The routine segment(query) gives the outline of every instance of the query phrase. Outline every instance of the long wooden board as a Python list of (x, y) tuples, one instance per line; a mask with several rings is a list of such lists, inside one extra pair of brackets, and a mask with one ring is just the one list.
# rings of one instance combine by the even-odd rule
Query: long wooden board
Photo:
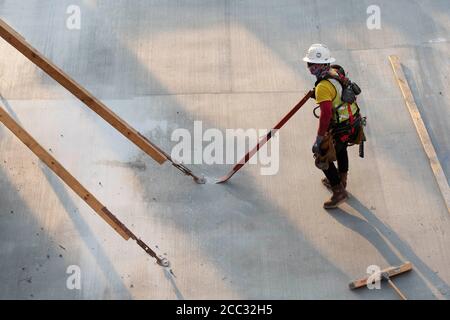
[(87, 106), (95, 112), (137, 146), (161, 165), (168, 159), (159, 149), (147, 139), (144, 139), (142, 135), (112, 111), (104, 104), (74, 80), (62, 70), (55, 65), (34, 48), (18, 33), (0, 18), (0, 36), (6, 41), (20, 52), (32, 62), (79, 99)]
[(414, 98), (403, 71), (398, 56), (391, 55), (389, 58), (392, 68), (408, 109), (410, 113), (420, 139), (426, 154), (429, 159), (431, 167), (443, 197), (449, 213), (450, 213), (450, 189), (446, 177), (439, 160), (435, 149), (433, 145), (418, 108), (415, 102)]
[(130, 239), (133, 235), (129, 229), (124, 225), (98, 200), (73, 176), (48, 152), (27, 132), (4, 110), (3, 106), (0, 105), (0, 121), (38, 157), (43, 162), (59, 177), (103, 219), (117, 232), (126, 240)]

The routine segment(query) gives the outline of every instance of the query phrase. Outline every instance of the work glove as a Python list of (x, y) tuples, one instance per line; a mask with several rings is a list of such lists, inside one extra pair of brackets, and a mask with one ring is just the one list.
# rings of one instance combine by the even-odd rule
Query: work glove
[(319, 134), (316, 138), (316, 140), (312, 148), (312, 150), (313, 154), (320, 154), (320, 146), (324, 138), (323, 136), (319, 136)]

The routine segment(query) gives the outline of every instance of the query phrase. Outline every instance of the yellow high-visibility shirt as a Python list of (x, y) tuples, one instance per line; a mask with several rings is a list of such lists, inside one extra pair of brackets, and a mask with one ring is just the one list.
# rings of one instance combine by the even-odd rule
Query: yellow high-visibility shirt
[(326, 80), (323, 80), (316, 86), (315, 91), (316, 103), (319, 104), (324, 101), (332, 101), (336, 98), (337, 92), (334, 86), (330, 81)]

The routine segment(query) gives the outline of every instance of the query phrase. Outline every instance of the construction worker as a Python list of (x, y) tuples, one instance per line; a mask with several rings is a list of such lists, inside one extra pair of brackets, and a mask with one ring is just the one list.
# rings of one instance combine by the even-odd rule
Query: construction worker
[[(316, 158), (324, 156), (323, 146), (326, 139), (330, 147), (324, 152), (329, 152), (333, 154), (331, 161), (327, 161), (322, 167), (318, 165), (323, 171), (326, 177), (321, 182), (326, 186), (333, 191), (332, 198), (324, 203), (324, 209), (332, 209), (348, 199), (348, 195), (346, 190), (349, 165), (347, 149), (349, 142), (358, 135), (358, 123), (360, 123), (359, 108), (356, 103), (356, 97), (354, 103), (349, 103), (343, 102), (343, 92), (348, 93), (343, 84), (351, 84), (350, 80), (345, 77), (345, 73), (341, 67), (336, 65), (330, 65), (336, 60), (331, 57), (330, 50), (324, 44), (313, 44), (309, 49), (307, 54), (303, 59), (307, 64), (309, 70), (317, 79), (315, 86), (315, 99), (320, 109), (319, 126), (316, 139), (313, 146), (313, 152)], [(337, 168), (332, 161), (337, 160)]]

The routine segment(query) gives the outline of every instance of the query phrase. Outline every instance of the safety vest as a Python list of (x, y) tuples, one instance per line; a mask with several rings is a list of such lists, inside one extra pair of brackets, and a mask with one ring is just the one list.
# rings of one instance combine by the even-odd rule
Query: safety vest
[(359, 113), (359, 108), (356, 102), (352, 103), (353, 104), (343, 102), (341, 99), (342, 93), (342, 86), (338, 80), (332, 78), (324, 79), (324, 81), (330, 81), (335, 88), (337, 93), (336, 96), (332, 102), (333, 110), (333, 123), (338, 124), (348, 121), (353, 122), (353, 118)]

